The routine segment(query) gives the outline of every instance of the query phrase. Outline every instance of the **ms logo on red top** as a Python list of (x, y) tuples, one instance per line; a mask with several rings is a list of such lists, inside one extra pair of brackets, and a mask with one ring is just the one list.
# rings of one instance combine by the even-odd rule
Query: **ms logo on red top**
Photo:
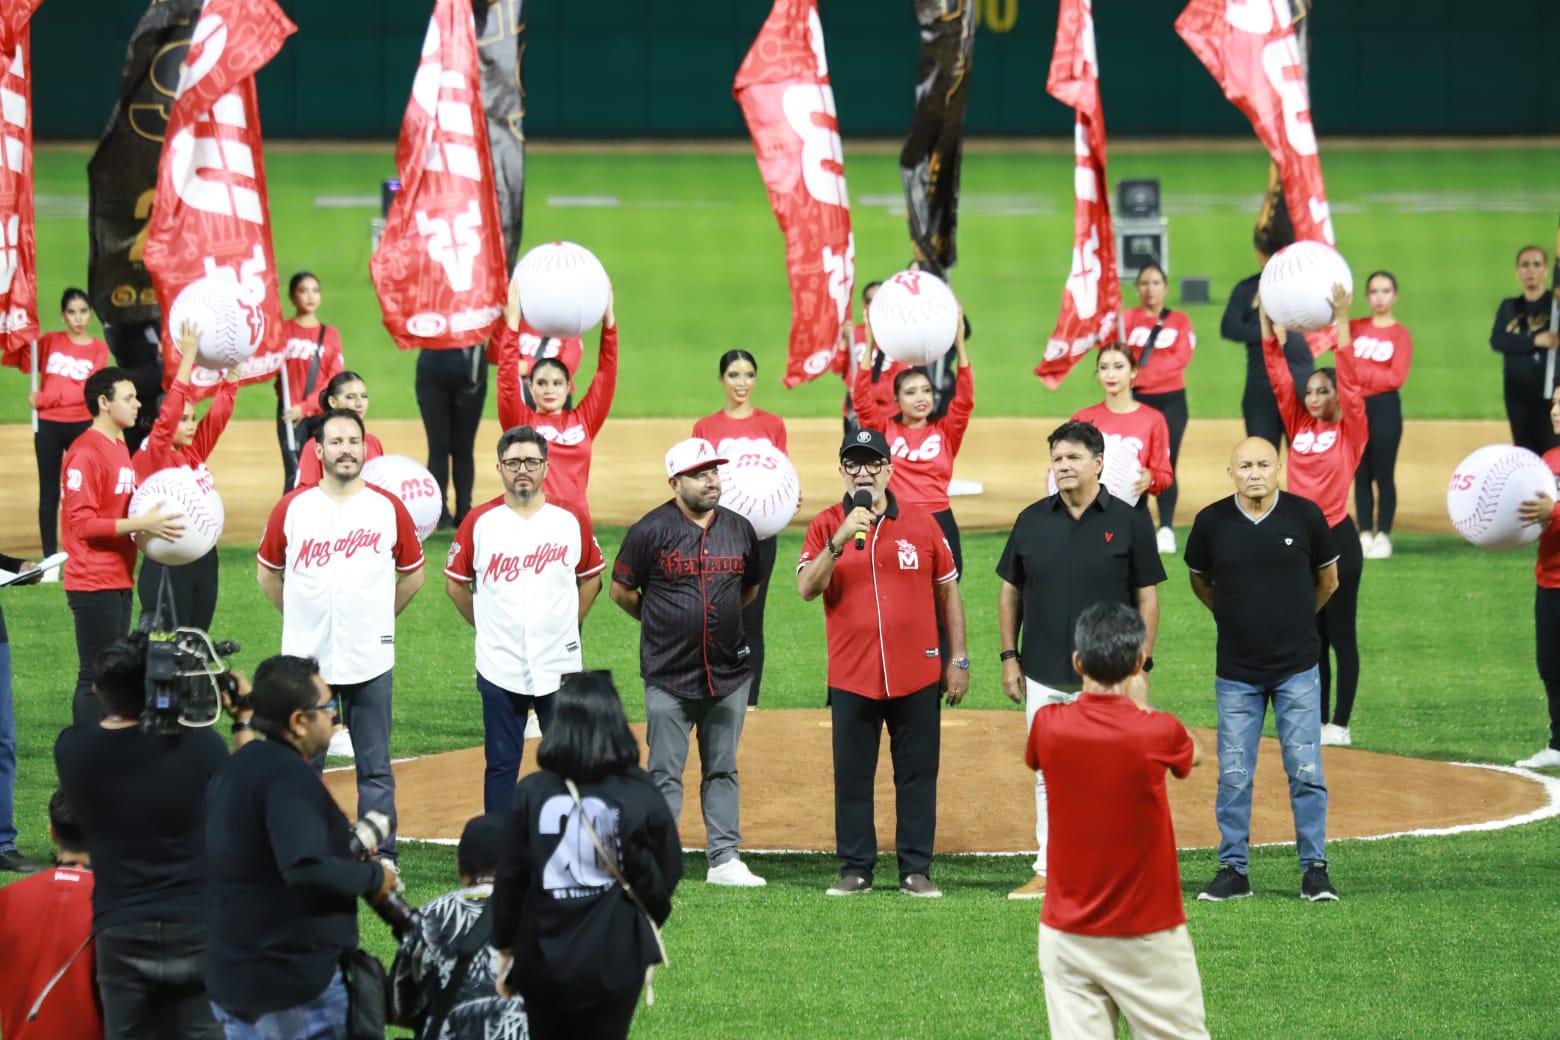
[(1306, 430), (1293, 438), (1292, 447), (1295, 453), (1307, 455), (1318, 455), (1326, 453), (1336, 444), (1338, 436), (1338, 430), (1328, 430), (1318, 431)]
[(533, 427), (541, 436), (551, 444), (557, 444), (561, 446), (576, 446), (582, 444), (586, 439), (586, 430), (583, 424), (576, 422), (562, 429), (550, 426), (540, 425)]
[(1365, 336), (1355, 336), (1352, 343), (1355, 358), (1379, 362), (1389, 362), (1395, 354), (1395, 345), (1391, 339)]
[(1130, 452), (1131, 458), (1138, 460), (1142, 459), (1145, 447), (1144, 443), (1139, 437), (1108, 433), (1104, 433), (1103, 438), (1108, 453), (1113, 454), (1120, 452)]
[(911, 462), (928, 461), (936, 458), (942, 454), (943, 440), (939, 433), (932, 433), (926, 437), (918, 447), (911, 448), (905, 436), (896, 436), (891, 444), (890, 451), (893, 458), (901, 458)]
[(51, 353), (45, 366), (45, 374), (62, 376), (75, 381), (85, 381), (93, 372), (93, 361), (89, 358), (78, 358), (62, 353)]

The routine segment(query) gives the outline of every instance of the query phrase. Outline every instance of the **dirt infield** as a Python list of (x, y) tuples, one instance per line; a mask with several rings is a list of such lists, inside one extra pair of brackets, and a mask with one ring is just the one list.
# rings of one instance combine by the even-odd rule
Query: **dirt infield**
[[(1057, 418), (980, 418), (971, 425), (958, 458), (956, 477), (984, 484), (984, 494), (954, 499), (954, 512), (966, 530), (1006, 530), (1019, 510), (1045, 493), (1045, 435), (1061, 421)], [(662, 457), (668, 445), (690, 434), (692, 419), (614, 419), (606, 424), (595, 444), (590, 493), (593, 518), (604, 525), (627, 525), (667, 496)], [(1491, 421), (1424, 421), (1408, 423), (1398, 464), (1399, 529), (1451, 533), (1445, 510), (1445, 484), (1456, 463), (1477, 447), (1510, 440), (1506, 425)], [(256, 544), (268, 512), (281, 494), (281, 467), (272, 424), (245, 420), (231, 424), (210, 462), (227, 513), (223, 544)], [(0, 426), (0, 458), (5, 458), (8, 493), (0, 503), (0, 551), (24, 555), (38, 552), (35, 515), (37, 488), (30, 429), (23, 425)], [(1180, 514), (1187, 521), (1200, 506), (1231, 492), (1224, 472), (1229, 450), (1243, 433), (1239, 420), (1194, 420), (1188, 428), (1178, 469), (1182, 488)], [(804, 501), (795, 526), (800, 527), (841, 493), (835, 462), (842, 428), (834, 419), (801, 419), (788, 422), (790, 454), (801, 479)], [(371, 424), (389, 452), (424, 460), (427, 445), (420, 421), (386, 420)], [(478, 500), (499, 492), (498, 478), (482, 462), (501, 431), (495, 420), (485, 420), (478, 434)]]
[[(1329, 793), (1328, 838), (1350, 838), (1473, 824), (1534, 812), (1550, 804), (1549, 792), (1540, 782), (1510, 773), (1341, 748), (1326, 748), (1322, 754)], [(943, 853), (1012, 852), (1034, 849), (1033, 775), (1022, 765), (1023, 714), (1017, 711), (944, 711), (936, 847)], [(831, 748), (828, 712), (815, 710), (772, 710), (748, 714), (740, 748), (743, 845), (750, 849), (813, 851), (834, 849)], [(400, 831), (409, 838), (455, 840), (466, 821), (482, 811), (483, 751), (477, 748), (400, 762), (395, 768)], [(1178, 844), (1185, 848), (1213, 847), (1219, 840), (1212, 810), (1217, 779), (1212, 731), (1195, 732), (1209, 758), (1185, 781), (1168, 783)], [(1255, 781), (1251, 840), (1260, 843), (1292, 842), (1293, 828), (1279, 748), (1271, 739), (1263, 741)], [(702, 848), (706, 840), (699, 805), (699, 767), (696, 741), (685, 774), (685, 803), (680, 826), (684, 846)], [(895, 817), (888, 749), (885, 735), (876, 785), (877, 825), (880, 847), (892, 849)], [(327, 775), (327, 782), (349, 816), (356, 807), (351, 769)], [(522, 773), (534, 770), (535, 740), (528, 743)]]

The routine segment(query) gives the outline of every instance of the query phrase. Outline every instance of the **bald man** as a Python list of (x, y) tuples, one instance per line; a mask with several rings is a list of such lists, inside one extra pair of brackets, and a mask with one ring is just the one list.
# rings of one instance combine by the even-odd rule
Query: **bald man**
[(1209, 902), (1251, 896), (1248, 865), (1252, 784), (1268, 699), (1272, 700), (1295, 824), (1303, 898), (1314, 901), (1339, 899), (1328, 876), (1325, 844), (1327, 797), (1320, 750), (1319, 641), (1314, 617), (1338, 586), (1336, 549), (1323, 513), (1313, 502), (1277, 489), (1281, 467), (1274, 444), (1254, 436), (1236, 444), (1227, 470), (1236, 494), (1205, 507), (1195, 518), (1184, 555), (1194, 595), (1213, 613), (1217, 629), (1216, 680), (1219, 776), (1215, 812), (1221, 835), (1218, 872), (1198, 898)]

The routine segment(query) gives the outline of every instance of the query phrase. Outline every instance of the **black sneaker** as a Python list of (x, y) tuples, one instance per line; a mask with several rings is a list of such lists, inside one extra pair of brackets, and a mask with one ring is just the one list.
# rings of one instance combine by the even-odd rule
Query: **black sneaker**
[(5, 872), (21, 874), (30, 874), (41, 870), (41, 865), (29, 859), (13, 848), (0, 851), (0, 872)]
[(1225, 901), (1230, 899), (1250, 897), (1253, 893), (1247, 875), (1241, 873), (1232, 866), (1223, 865), (1197, 898), (1201, 901)]
[(1301, 887), (1301, 897), (1311, 902), (1324, 901), (1339, 901), (1339, 894), (1330, 882), (1325, 863), (1314, 863), (1303, 872)]

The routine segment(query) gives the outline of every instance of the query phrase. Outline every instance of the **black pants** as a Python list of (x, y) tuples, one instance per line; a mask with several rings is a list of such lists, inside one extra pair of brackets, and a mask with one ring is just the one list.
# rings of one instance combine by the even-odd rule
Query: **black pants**
[(1535, 599), (1535, 628), (1538, 670), (1546, 692), (1550, 726), (1549, 747), (1560, 751), (1560, 589), (1537, 587)]
[(1560, 444), (1560, 439), (1554, 432), (1550, 416), (1551, 402), (1543, 396), (1543, 383), (1507, 377), (1503, 380), (1504, 401), (1513, 444), (1541, 455)]
[[(487, 394), (486, 363), (479, 347), (456, 350), (421, 350), (417, 361), (415, 391), (428, 445), (428, 470), (445, 495), (453, 477), (455, 507), (453, 517), (458, 522), (470, 509), (474, 479), (474, 445)], [(441, 520), (450, 515), (446, 498)]]
[(192, 626), (209, 632), (217, 603), (219, 570), (218, 553), (215, 547), (200, 559), (179, 566), (167, 567), (144, 556), (138, 579), (137, 590), (142, 619), (156, 609), (162, 574), (168, 574), (177, 624), (181, 626)]
[[(1361, 530), (1391, 533), (1397, 505), (1397, 492), (1395, 484), (1395, 466), (1403, 432), (1401, 399), (1397, 391), (1390, 391), (1365, 398), (1368, 429), (1368, 441), (1355, 476), (1356, 510)], [(1379, 491), (1379, 510), (1376, 504)]]
[(72, 422), (57, 422), (40, 419), (34, 441), (39, 487), (38, 522), (43, 556), (48, 557), (57, 551), (58, 516), (60, 500), (61, 468), (64, 455), (73, 441), (90, 426), (90, 421)]
[(297, 425), (294, 425), (295, 436), (293, 447), (289, 449), (287, 438), (288, 422), (282, 418), (279, 410), (276, 419), (277, 438), (283, 465), (284, 475), (283, 495), (293, 490), (298, 466), (298, 453), (307, 439)]
[(598, 1003), (583, 1007), (561, 1007), (550, 1004), (538, 995), (524, 995), (530, 1037), (535, 1040), (623, 1040), (628, 1036), (632, 1019), (637, 1008), (640, 990), (636, 989), (628, 992), (604, 996)]
[[(1358, 532), (1351, 518), (1346, 518), (1332, 529), (1333, 538), (1340, 555), (1337, 564), (1339, 586), (1316, 617), (1321, 641), (1321, 652), (1318, 664), (1320, 676), (1322, 721), (1348, 727), (1357, 690), (1360, 672), (1360, 659), (1357, 637), (1357, 616), (1359, 591), (1363, 568), (1363, 555)], [(1329, 719), (1329, 704), (1333, 671), (1329, 651), (1336, 656), (1337, 701)]]
[[(1165, 393), (1153, 394), (1133, 393), (1136, 400), (1160, 411), (1166, 420), (1169, 436), (1169, 454), (1173, 474), (1178, 463), (1179, 454), (1189, 419), (1189, 414), (1186, 393), (1184, 389)], [(1173, 527), (1179, 491), (1178, 481), (1174, 481), (1157, 496), (1159, 520), (1158, 527)]]
[(96, 972), (103, 1013), (105, 1040), (130, 1040), (207, 1038), (221, 1040), (225, 1032), (215, 1021), (202, 979), (202, 962), (205, 945), (205, 927), (199, 923), (148, 921), (111, 926), (99, 932), (96, 939)]
[(94, 725), (104, 716), (101, 702), (92, 691), (99, 657), (104, 649), (114, 640), (129, 635), (132, 606), (132, 592), (129, 588), (86, 592), (80, 591), (67, 591), (66, 598), (73, 617), (78, 655), (78, 675), (72, 703), (73, 723), (83, 726)]
[(1241, 406), (1246, 436), (1251, 437), (1261, 437), (1279, 448), (1284, 442), (1284, 428), (1275, 397), (1265, 374), (1257, 375), (1248, 370)]
[(878, 855), (873, 792), (883, 725), (888, 727), (896, 797), (896, 845), (900, 880), (912, 874), (929, 874), (935, 840), (937, 781), (940, 759), (940, 689), (936, 683), (913, 694), (879, 701), (830, 687), (835, 795), (836, 838), (842, 873), (872, 878)]
[(744, 631), (749, 649), (749, 664), (751, 679), (748, 696), (748, 705), (754, 706), (758, 705), (765, 660), (765, 646), (764, 623), (766, 598), (777, 555), (777, 538), (771, 537), (757, 542), (758, 558), (762, 579), (756, 596), (742, 611)]

